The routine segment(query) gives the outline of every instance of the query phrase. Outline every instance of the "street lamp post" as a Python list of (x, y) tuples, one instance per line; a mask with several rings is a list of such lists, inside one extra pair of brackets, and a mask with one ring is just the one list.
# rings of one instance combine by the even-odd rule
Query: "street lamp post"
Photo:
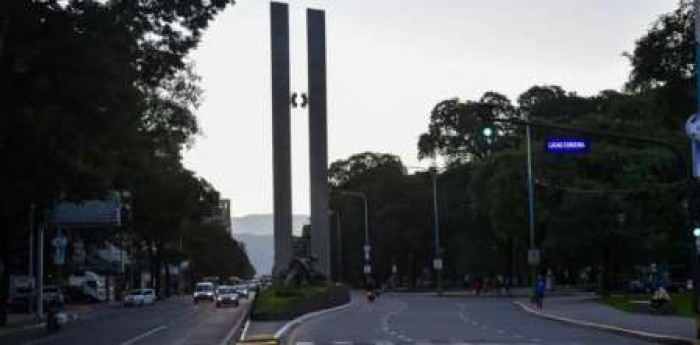
[[(538, 256), (537, 260), (536, 260), (531, 263), (531, 278), (534, 285), (535, 283), (536, 272), (539, 261), (539, 253), (535, 254), (535, 212), (534, 187), (531, 141), (531, 126), (528, 121), (526, 128), (526, 140), (527, 162), (528, 197), (528, 212), (529, 216), (528, 220), (529, 230), (529, 238), (530, 242), (529, 244), (530, 250), (533, 254)], [(526, 115), (526, 122), (528, 119)]]
[(341, 191), (337, 191), (339, 194), (348, 196), (361, 198), (363, 202), (364, 210), (364, 215), (365, 231), (364, 235), (365, 239), (364, 250), (364, 256), (365, 262), (364, 273), (368, 278), (371, 273), (370, 258), (370, 248), (371, 250), (369, 235), (369, 217), (368, 202), (367, 198), (365, 194), (361, 192), (340, 190)]

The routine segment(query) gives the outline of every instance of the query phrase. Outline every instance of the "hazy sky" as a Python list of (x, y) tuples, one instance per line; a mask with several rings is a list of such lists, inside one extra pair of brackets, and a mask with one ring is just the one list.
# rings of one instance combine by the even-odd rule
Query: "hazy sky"
[[(439, 101), (453, 97), (473, 100), (490, 89), (501, 92), (513, 99), (534, 84), (556, 84), (588, 96), (606, 88), (620, 89), (629, 73), (629, 63), (620, 53), (633, 50), (635, 40), (645, 32), (656, 17), (675, 8), (678, 0), (308, 0), (289, 0), (293, 91), (306, 91), (305, 7), (325, 9), (327, 26), (329, 162), (363, 151), (397, 153), (407, 165), (429, 165), (417, 161), (416, 138), (427, 129), (430, 109)], [(205, 34), (202, 43), (192, 56), (203, 79), (206, 99), (197, 114), (204, 133), (185, 157), (186, 166), (212, 182), (224, 197), (232, 199), (234, 216), (272, 212), (271, 94), (270, 83), (269, 0), (239, 0), (216, 18)], [(307, 111), (292, 110), (292, 173), (294, 214), (309, 214)]]

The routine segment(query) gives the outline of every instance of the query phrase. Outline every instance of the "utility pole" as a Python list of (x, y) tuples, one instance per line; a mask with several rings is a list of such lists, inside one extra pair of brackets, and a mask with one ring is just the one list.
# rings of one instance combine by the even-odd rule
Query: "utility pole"
[[(437, 166), (433, 166), (427, 171), (431, 174), (432, 186), (433, 211), (434, 229), (434, 245), (435, 255), (433, 263), (433, 268), (436, 272), (436, 294), (441, 295), (442, 293), (442, 279), (443, 261), (440, 241), (439, 220), (438, 198), (437, 189), (437, 178), (438, 170)], [(423, 169), (423, 168), (407, 166), (405, 168), (418, 169)]]

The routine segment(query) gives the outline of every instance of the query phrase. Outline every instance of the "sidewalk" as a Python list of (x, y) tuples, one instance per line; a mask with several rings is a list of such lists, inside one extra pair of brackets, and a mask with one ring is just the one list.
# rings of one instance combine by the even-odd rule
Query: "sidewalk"
[[(43, 320), (38, 320), (36, 313), (9, 313), (6, 327), (0, 327), (0, 335), (12, 333), (19, 331), (33, 329), (43, 327)], [(95, 312), (109, 308), (121, 306), (121, 302), (115, 301), (111, 301), (106, 303), (72, 304), (66, 304), (66, 312), (70, 318), (75, 319), (79, 317), (85, 316)]]
[(543, 311), (537, 311), (533, 304), (528, 300), (522, 299), (514, 302), (526, 312), (558, 321), (617, 333), (667, 343), (693, 343), (694, 333), (694, 319), (689, 317), (668, 316), (631, 313), (622, 311), (598, 302), (596, 296), (587, 296), (561, 297), (552, 297), (545, 299)]

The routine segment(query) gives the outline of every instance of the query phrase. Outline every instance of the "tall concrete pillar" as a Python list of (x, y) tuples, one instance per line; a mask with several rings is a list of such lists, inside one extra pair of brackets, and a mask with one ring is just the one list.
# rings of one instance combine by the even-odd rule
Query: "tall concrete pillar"
[(307, 16), (308, 82), (309, 106), (309, 143), (311, 220), (311, 253), (319, 259), (317, 269), (330, 278), (330, 243), (328, 206), (329, 202), (328, 182), (327, 131), (327, 104), (326, 71), (325, 20), (325, 13), (320, 10), (307, 9)]
[(273, 190), (274, 234), (274, 260), (273, 275), (278, 277), (285, 272), (291, 259), (292, 253), (292, 212), (291, 163), (290, 96), (290, 69), (289, 46), (289, 17), (287, 4), (271, 2), (271, 65), (272, 87), (272, 115), (273, 137)]

